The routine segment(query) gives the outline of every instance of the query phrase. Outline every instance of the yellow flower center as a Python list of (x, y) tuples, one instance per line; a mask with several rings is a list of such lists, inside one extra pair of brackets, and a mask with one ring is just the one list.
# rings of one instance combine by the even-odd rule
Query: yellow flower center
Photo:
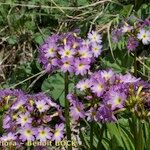
[(95, 35), (93, 35), (93, 39), (96, 40), (97, 36)]
[(23, 120), (25, 122), (29, 119), (26, 117), (24, 117)]
[(84, 66), (84, 64), (79, 64), (78, 67), (78, 69), (82, 69)]
[(29, 129), (25, 131), (25, 135), (27, 136), (31, 136), (32, 134), (31, 129), (30, 131)]
[(66, 67), (67, 67), (71, 64), (69, 62), (65, 62), (64, 65)]
[(115, 103), (117, 105), (121, 103), (121, 98), (117, 97), (119, 98), (116, 98)]
[(60, 131), (58, 130), (56, 130), (54, 134), (55, 137), (58, 137), (60, 135)]
[(104, 77), (107, 81), (110, 77), (110, 75), (108, 74), (104, 74)]
[(18, 117), (17, 113), (16, 115), (11, 116), (13, 117), (13, 119), (17, 119)]
[(145, 35), (144, 33), (142, 36), (143, 39), (146, 39), (147, 37), (146, 33)]
[(54, 50), (53, 48), (50, 48), (48, 52), (51, 54), (55, 51)]
[(70, 54), (70, 50), (66, 50), (65, 52), (65, 56), (70, 56), (71, 52)]
[(94, 51), (98, 51), (98, 48), (96, 47), (94, 47)]
[(39, 108), (37, 109), (42, 110), (43, 108), (43, 106), (41, 105), (37, 107)]
[(40, 136), (45, 136), (46, 134), (46, 132), (45, 131), (41, 131), (40, 134)]
[(103, 85), (102, 84), (98, 84), (98, 90), (101, 91), (103, 89)]
[(83, 84), (82, 89), (83, 87), (83, 91), (84, 90), (88, 88), (88, 85), (87, 84)]
[(87, 55), (87, 53), (86, 52), (82, 52), (81, 55), (82, 57), (86, 57)]

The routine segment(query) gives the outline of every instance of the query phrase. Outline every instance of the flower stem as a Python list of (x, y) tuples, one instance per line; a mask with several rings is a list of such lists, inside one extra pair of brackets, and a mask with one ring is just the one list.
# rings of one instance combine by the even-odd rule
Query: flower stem
[[(93, 118), (90, 124), (90, 150), (93, 150), (94, 149), (93, 144), (93, 138), (94, 134), (93, 136), (94, 128), (94, 121)], [(92, 102), (91, 100), (91, 105), (93, 108), (94, 104), (94, 98)]]
[(134, 132), (134, 140), (135, 150), (143, 150), (143, 133), (142, 126), (143, 126), (141, 122), (138, 118), (133, 118)]
[(90, 127), (90, 150), (91, 150), (95, 149), (93, 147), (93, 132), (94, 126), (94, 122), (92, 120)]
[[(66, 128), (67, 140), (70, 141), (71, 141), (71, 132), (70, 123), (69, 108), (69, 101), (67, 100), (67, 96), (69, 92), (69, 78), (68, 80), (69, 74), (67, 73), (69, 72), (65, 73), (65, 116)], [(68, 150), (72, 150), (72, 145), (70, 145), (69, 147), (68, 145)]]

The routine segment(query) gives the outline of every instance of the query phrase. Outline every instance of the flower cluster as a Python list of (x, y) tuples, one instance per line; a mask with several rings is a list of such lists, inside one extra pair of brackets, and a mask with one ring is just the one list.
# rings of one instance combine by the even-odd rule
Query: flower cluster
[[(81, 118), (85, 118), (89, 121), (93, 120), (96, 121), (105, 122), (112, 121), (116, 121), (117, 119), (116, 113), (128, 109), (138, 113), (139, 109), (142, 105), (142, 108), (139, 113), (140, 115), (138, 117), (143, 117), (149, 116), (149, 111), (144, 107), (147, 105), (148, 101), (148, 97), (150, 98), (150, 94), (149, 96), (146, 97), (143, 90), (144, 90), (150, 86), (148, 83), (143, 82), (140, 78), (136, 78), (130, 74), (129, 73), (124, 75), (120, 74), (117, 74), (111, 70), (103, 70), (94, 73), (87, 79), (82, 80), (77, 83), (76, 88), (80, 90), (79, 91), (77, 95), (70, 93), (68, 96), (68, 101), (69, 99), (71, 105), (70, 110), (71, 116), (74, 120), (78, 120)], [(142, 109), (144, 113), (140, 113)], [(144, 116), (140, 116), (143, 114), (144, 114)], [(83, 94), (80, 93), (85, 93)]]
[(88, 34), (88, 39), (85, 40), (80, 37), (75, 33), (67, 33), (59, 35), (60, 34), (55, 34), (51, 36), (46, 40), (45, 40), (44, 44), (40, 46), (39, 51), (39, 61), (43, 66), (43, 68), (47, 71), (53, 71), (59, 69), (63, 72), (75, 73), (77, 75), (83, 75), (87, 73), (90, 68), (90, 66), (99, 55), (101, 54), (102, 50), (102, 44), (101, 46), (102, 41), (102, 37), (97, 33), (93, 31), (92, 32)]
[(146, 45), (150, 44), (150, 27), (149, 29), (150, 24), (150, 20), (141, 21), (137, 20), (136, 21), (134, 24), (134, 26), (131, 22), (130, 24), (130, 20), (128, 20), (128, 21), (121, 24), (117, 29), (113, 29), (112, 34), (112, 38), (114, 42), (118, 42), (123, 36), (127, 41), (127, 48), (129, 52), (133, 51), (132, 52), (136, 50), (136, 49), (140, 44), (141, 42), (144, 45)]
[[(1, 90), (0, 93), (0, 102), (7, 101), (8, 104), (9, 102), (9, 107), (7, 111), (4, 113), (3, 118), (3, 125), (4, 133), (0, 139), (0, 140), (5, 141), (16, 141), (18, 147), (23, 146), (24, 146), (25, 142), (32, 141), (46, 142), (48, 140), (54, 141), (58, 141), (62, 139), (64, 136), (64, 118), (62, 114), (61, 108), (43, 93), (41, 93), (30, 95), (24, 93), (24, 92), (17, 90)], [(22, 145), (19, 144), (22, 143)]]

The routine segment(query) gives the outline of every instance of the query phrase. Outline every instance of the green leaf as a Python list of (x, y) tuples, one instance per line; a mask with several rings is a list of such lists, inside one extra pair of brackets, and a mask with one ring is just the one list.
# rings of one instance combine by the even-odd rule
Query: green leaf
[(130, 150), (134, 150), (133, 136), (132, 136), (131, 132), (126, 129), (126, 128), (122, 126), (118, 126), (119, 131), (120, 131), (123, 142), (127, 150), (130, 149)]
[(35, 28), (35, 22), (31, 21), (27, 21), (26, 23), (25, 21), (25, 28), (29, 30), (34, 30)]
[(111, 68), (117, 72), (120, 73), (123, 71), (123, 68), (119, 65), (116, 63), (114, 63), (104, 60), (104, 66), (108, 68)]
[(18, 41), (17, 37), (16, 36), (12, 36), (7, 39), (7, 40), (9, 44), (13, 45), (17, 43)]
[[(54, 74), (50, 76), (43, 82), (42, 87), (42, 91), (47, 93), (49, 95), (56, 100), (59, 100), (60, 103), (63, 107), (65, 103), (64, 90), (64, 79), (62, 74), (58, 73), (57, 73), (55, 74)], [(69, 85), (69, 91), (72, 91), (74, 86), (73, 82), (72, 84), (71, 82)]]
[(117, 145), (118, 146), (124, 147), (123, 141), (122, 140), (121, 135), (117, 126), (115, 123), (110, 123), (106, 125), (111, 136), (111, 140), (112, 138), (117, 140), (114, 141)]
[(121, 11), (120, 14), (125, 17), (127, 17), (125, 18), (129, 17), (133, 9), (133, 5), (131, 4), (127, 5), (125, 5)]
[(44, 38), (43, 37), (40, 33), (36, 33), (34, 37), (34, 41), (38, 44), (40, 45), (41, 44), (44, 42)]

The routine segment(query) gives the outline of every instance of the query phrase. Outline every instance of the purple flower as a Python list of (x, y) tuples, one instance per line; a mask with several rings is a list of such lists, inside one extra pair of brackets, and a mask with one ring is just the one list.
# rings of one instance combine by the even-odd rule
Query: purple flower
[(74, 94), (70, 93), (67, 95), (67, 98), (72, 105), (77, 99)]
[(44, 100), (39, 101), (35, 102), (36, 106), (39, 111), (39, 112), (43, 112), (48, 110), (49, 108), (49, 107)]
[(142, 40), (143, 44), (146, 45), (150, 43), (150, 31), (146, 31), (145, 29), (141, 29), (139, 33), (137, 34), (137, 38), (140, 40)]
[(51, 133), (49, 128), (45, 127), (45, 129), (43, 126), (39, 128), (38, 127), (37, 132), (38, 132), (36, 138), (38, 140), (40, 140), (40, 142), (45, 142), (46, 140), (50, 140), (52, 136), (52, 133)]
[(113, 71), (111, 69), (107, 71), (105, 70), (104, 70), (100, 72), (101, 76), (101, 77), (105, 79), (105, 81), (109, 81), (108, 80), (111, 82), (115, 81), (114, 80), (114, 76), (115, 76)]
[(134, 83), (139, 81), (140, 79), (141, 78), (137, 78), (133, 76), (129, 73), (123, 76), (121, 74), (120, 77), (121, 82), (126, 83)]
[[(100, 78), (98, 80), (94, 80), (91, 88), (92, 92), (98, 96), (99, 97), (102, 95), (105, 89), (105, 83), (104, 79)], [(91, 82), (92, 82), (92, 81), (91, 80)]]
[(102, 38), (101, 35), (94, 31), (90, 32), (92, 33), (88, 33), (88, 38), (91, 42), (96, 43), (94, 42), (98, 43), (101, 43), (102, 42)]
[(23, 127), (19, 130), (20, 135), (21, 133), (20, 138), (23, 142), (28, 141), (34, 141), (35, 139), (35, 137), (34, 137), (37, 133), (36, 129), (31, 127), (30, 125), (27, 125)]
[(126, 99), (126, 95), (122, 92), (111, 90), (107, 93), (109, 94), (108, 99), (106, 99), (107, 104), (110, 104), (112, 109), (113, 110), (117, 108), (123, 108), (124, 106), (125, 101)]
[(146, 19), (144, 22), (145, 27), (146, 26), (150, 26), (150, 20)]
[(22, 125), (20, 126), (25, 126), (26, 124), (30, 124), (32, 122), (32, 118), (31, 120), (29, 112), (24, 113), (26, 114), (20, 114), (17, 119), (16, 121), (18, 121), (15, 123)]
[(77, 85), (75, 86), (79, 89), (81, 90), (79, 91), (84, 91), (91, 87), (91, 83), (89, 79), (85, 79), (87, 80), (83, 80), (79, 81)]
[(27, 102), (23, 99), (19, 99), (19, 100), (15, 102), (16, 103), (12, 105), (14, 106), (10, 107), (12, 108), (10, 109), (17, 110), (25, 104)]
[(5, 115), (3, 121), (3, 128), (6, 129), (10, 128), (11, 117), (9, 115)]
[(96, 109), (92, 107), (93, 108), (91, 108), (86, 112), (87, 120), (88, 121), (98, 121), (97, 118), (97, 110)]
[(85, 59), (83, 59), (79, 60), (81, 59), (76, 59), (75, 62), (74, 67), (75, 65), (75, 74), (77, 75), (82, 74), (80, 75), (85, 75), (89, 69), (90, 67), (89, 62)]
[(74, 120), (78, 120), (80, 118), (84, 118), (85, 117), (84, 108), (83, 104), (81, 102), (75, 101), (77, 102), (74, 102), (72, 107), (70, 107), (70, 110), (71, 116)]
[(57, 34), (53, 34), (53, 35), (48, 37), (45, 41), (45, 43), (52, 43), (50, 44), (56, 43), (59, 39), (59, 35)]
[(127, 47), (129, 51), (130, 53), (130, 51), (134, 51), (138, 46), (139, 44), (137, 40), (133, 37), (129, 37), (127, 45)]
[(123, 34), (122, 29), (116, 29), (112, 31), (112, 38), (113, 42), (117, 43), (120, 39)]
[(54, 58), (50, 60), (52, 66), (55, 67), (59, 66), (60, 65), (60, 61), (59, 63), (58, 59)]
[(83, 40), (82, 45), (87, 48), (89, 48), (90, 45), (91, 47), (91, 43), (89, 39), (85, 39), (87, 40)]
[(68, 45), (65, 45), (63, 49), (62, 47), (60, 51), (59, 52), (59, 53), (61, 57), (62, 58), (66, 57), (71, 58), (74, 56), (75, 52), (75, 50), (74, 49), (70, 49), (72, 48)]
[(44, 50), (46, 59), (47, 58), (52, 58), (56, 56), (56, 52), (57, 48), (55, 44), (53, 43), (49, 44), (46, 44), (45, 48), (46, 47)]
[(114, 121), (112, 122), (117, 121), (116, 117), (114, 115), (112, 110), (106, 105), (103, 105), (99, 107), (97, 113), (97, 117), (98, 121), (105, 122), (111, 122)]
[(10, 131), (7, 135), (3, 135), (0, 139), (2, 141), (12, 141), (16, 140), (17, 137), (15, 136), (17, 135), (11, 132)]
[(92, 51), (95, 58), (96, 56), (96, 58), (101, 54), (102, 50), (102, 45), (96, 44), (98, 43), (93, 43), (92, 46)]
[(74, 66), (73, 68), (74, 60), (72, 58), (68, 58), (66, 57), (62, 59), (62, 67), (61, 68), (62, 72), (66, 72), (69, 71), (67, 72), (73, 73), (74, 71)]
[(78, 52), (81, 59), (89, 59), (93, 56), (92, 55), (91, 51), (88, 50), (90, 49), (85, 46), (82, 46), (79, 50)]
[(130, 31), (134, 28), (133, 27), (126, 23), (125, 24), (122, 28), (122, 32), (124, 33), (128, 32), (132, 32)]
[(53, 141), (60, 141), (64, 136), (64, 124), (58, 124), (60, 125), (56, 124), (55, 126), (55, 130), (52, 138)]
[(47, 60), (46, 64), (44, 64), (44, 67), (47, 72), (49, 72), (53, 71), (53, 69), (58, 67), (60, 64), (59, 60), (55, 58)]
[(13, 93), (10, 89), (6, 89), (4, 90), (0, 90), (0, 104), (6, 102), (8, 103), (10, 99), (13, 94)]

